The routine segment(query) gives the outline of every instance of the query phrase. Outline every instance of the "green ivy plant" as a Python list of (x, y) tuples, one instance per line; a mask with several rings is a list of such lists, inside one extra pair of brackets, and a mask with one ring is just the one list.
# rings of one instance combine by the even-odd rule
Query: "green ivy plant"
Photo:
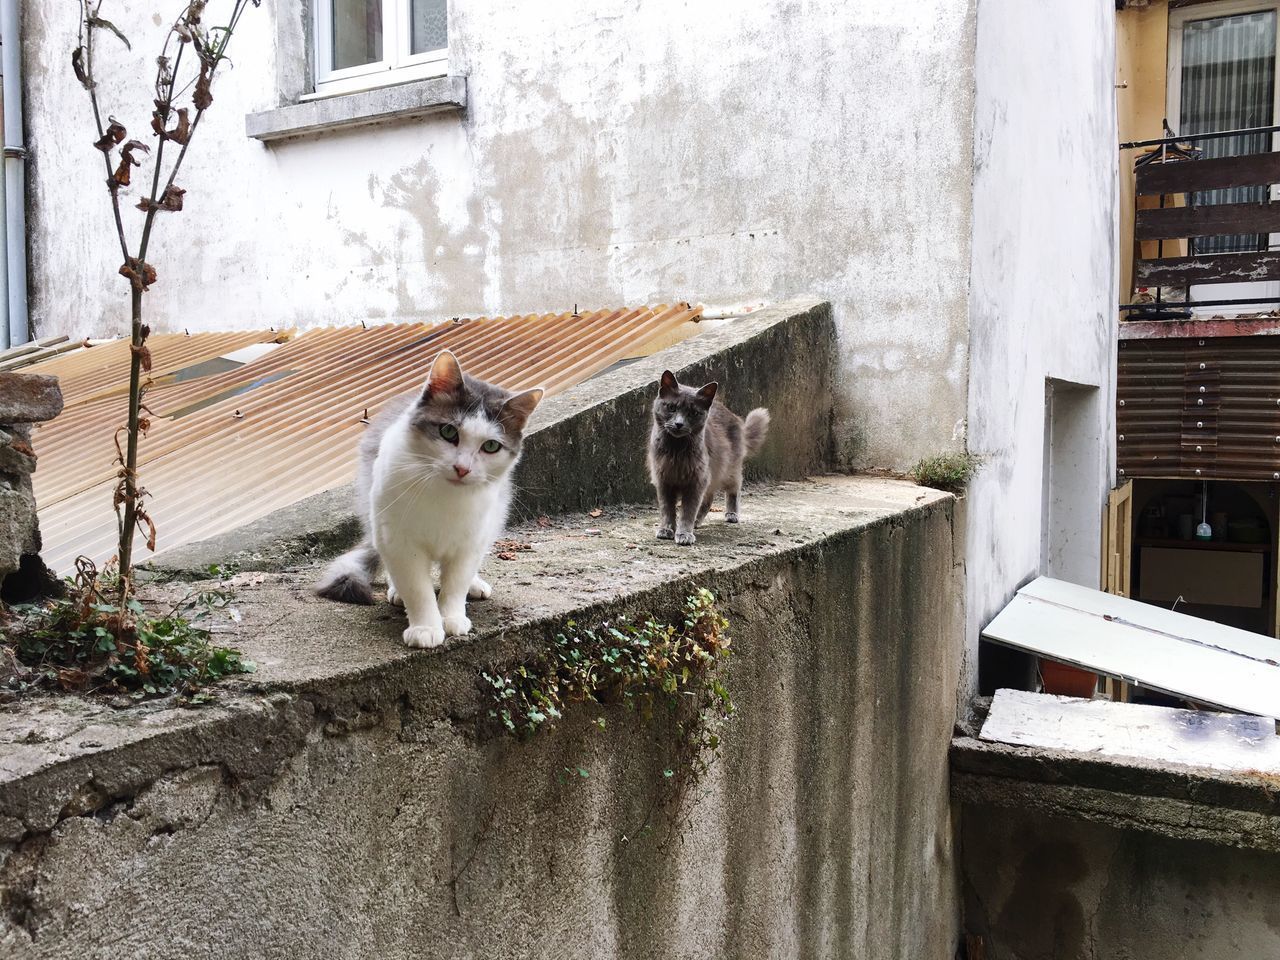
[[(117, 588), (111, 576), (102, 576), (87, 559), (80, 558), (77, 575), (65, 581), (64, 595), (29, 604), (0, 607), (0, 681), (6, 689), (16, 693), (47, 689), (103, 694), (123, 694), (135, 701), (175, 694), (194, 704), (209, 699), (203, 688), (227, 675), (252, 672), (256, 665), (237, 650), (213, 644), (208, 624), (216, 615), (225, 614), (232, 595), (223, 586), (189, 595), (162, 612), (147, 611), (139, 600), (130, 596), (123, 607), (114, 602)], [(225, 581), (225, 573), (215, 568), (211, 572)]]
[[(555, 724), (573, 704), (619, 705), (647, 722), (660, 712), (673, 716), (679, 735), (677, 756), (695, 780), (704, 772), (721, 745), (723, 727), (733, 716), (735, 706), (720, 677), (720, 667), (729, 655), (728, 621), (718, 612), (712, 592), (701, 588), (685, 600), (680, 616), (672, 622), (624, 617), (588, 627), (571, 620), (554, 636), (544, 655), (505, 671), (482, 671), (480, 680), (491, 702), (487, 715), (509, 735), (528, 738)], [(602, 714), (592, 720), (597, 729), (606, 729), (606, 717)], [(583, 779), (590, 775), (587, 770), (578, 767), (570, 772)], [(667, 768), (663, 777), (672, 778), (676, 771)]]

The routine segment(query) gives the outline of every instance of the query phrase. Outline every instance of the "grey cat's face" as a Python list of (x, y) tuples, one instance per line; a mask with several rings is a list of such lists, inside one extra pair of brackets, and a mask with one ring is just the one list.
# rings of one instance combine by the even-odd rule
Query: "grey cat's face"
[(481, 486), (501, 480), (518, 460), (526, 422), (544, 393), (540, 388), (514, 394), (502, 388), (465, 375), (452, 354), (446, 351), (437, 358), (423, 391), (410, 413), (412, 451), (430, 474), (458, 487)]
[(714, 399), (718, 385), (713, 381), (698, 389), (679, 384), (671, 371), (663, 371), (659, 392), (653, 406), (654, 421), (665, 433), (674, 438), (686, 438), (700, 433), (705, 425), (708, 412)]

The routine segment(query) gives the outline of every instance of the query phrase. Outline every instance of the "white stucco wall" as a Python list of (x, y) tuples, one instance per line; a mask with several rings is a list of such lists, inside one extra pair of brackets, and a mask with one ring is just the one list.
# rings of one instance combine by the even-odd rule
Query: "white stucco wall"
[[(967, 497), (966, 562), (969, 680), (973, 683), (979, 631), (1023, 583), (1042, 571), (1042, 522), (1058, 540), (1046, 547), (1055, 572), (1098, 586), (1101, 510), (1113, 471), (1116, 250), (1116, 126), (1114, 89), (1114, 4), (1107, 0), (1076, 0), (1048, 5), (1017, 0), (980, 0), (977, 19), (974, 202), (970, 306), (969, 447), (986, 458)], [(1073, 483), (1064, 502), (1043, 504), (1047, 378), (1097, 390), (1096, 402), (1072, 406), (1090, 409), (1097, 422), (1069, 424), (1056, 453), (1060, 468), (1075, 475), (1096, 509), (1089, 516)], [(1081, 445), (1096, 444), (1091, 456)]]
[[(279, 0), (250, 11), (192, 151), (184, 214), (166, 220), (153, 260), (162, 280), (147, 297), (156, 329), (207, 329), (422, 319), (687, 299), (724, 304), (815, 295), (832, 300), (842, 332), (843, 454), (852, 463), (905, 467), (921, 455), (962, 443), (967, 346), (974, 21), (972, 0), (837, 0), (726, 2), (599, 0), (589, 4), (537, 4), (453, 0), (450, 72), (468, 76), (469, 106), (465, 117), (446, 115), (267, 146), (244, 136), (243, 114), (275, 106), (300, 53), (272, 18), (302, 16), (300, 0)], [(32, 185), (33, 314), (40, 333), (111, 334), (125, 328), (125, 298), (104, 197), (91, 194), (102, 173), (89, 133), (88, 105), (68, 65), (76, 23), (74, 4), (25, 4)], [(132, 35), (132, 57), (104, 36), (100, 48), (127, 65), (134, 106), (119, 104), (120, 82), (102, 84), (107, 107), (135, 131), (147, 130), (150, 105), (142, 77), (162, 35), (149, 2), (113, 0), (111, 17)]]

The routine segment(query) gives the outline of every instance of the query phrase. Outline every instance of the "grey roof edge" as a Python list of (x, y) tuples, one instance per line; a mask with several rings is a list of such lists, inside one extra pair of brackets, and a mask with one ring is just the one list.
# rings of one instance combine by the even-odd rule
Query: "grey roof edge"
[(246, 136), (265, 142), (270, 142), (443, 112), (466, 110), (467, 86), (465, 76), (447, 76), (420, 80), (291, 104), (245, 115)]

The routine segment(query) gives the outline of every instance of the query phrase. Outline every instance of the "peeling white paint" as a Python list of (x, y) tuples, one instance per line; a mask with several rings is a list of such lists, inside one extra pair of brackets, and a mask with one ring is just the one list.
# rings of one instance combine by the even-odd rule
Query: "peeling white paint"
[[(311, 325), (551, 310), (639, 301), (747, 302), (816, 294), (832, 300), (840, 323), (846, 384), (842, 449), (856, 463), (903, 466), (949, 442), (950, 426), (965, 410), (965, 385), (954, 373), (966, 350), (972, 127), (973, 0), (929, 0), (923, 3), (774, 0), (750, 4), (601, 0), (588, 6), (542, 5), (535, 16), (514, 0), (454, 0), (450, 72), (468, 76), (467, 116), (442, 115), (265, 146), (243, 134), (243, 114), (281, 103), (280, 78), (299, 75), (300, 55), (274, 18), (297, 15), (302, 3), (280, 2), (249, 11), (235, 40), (235, 68), (224, 75), (190, 154), (185, 212), (162, 223), (154, 256), (161, 280), (147, 296), (156, 329)], [(75, 10), (30, 3), (26, 10), (33, 190), (33, 312), (39, 331), (101, 336), (125, 330), (128, 300), (117, 276), (107, 202), (82, 202), (100, 178), (85, 98), (66, 64), (75, 32)], [(103, 82), (104, 103), (135, 132), (147, 130), (150, 101), (140, 83), (162, 35), (141, 0), (118, 0), (114, 17), (131, 35), (133, 51), (109, 51), (135, 102), (123, 103), (124, 81)]]
[[(976, 682), (978, 632), (1023, 584), (1040, 572), (1046, 560), (1067, 558), (1086, 586), (1098, 586), (1101, 512), (1114, 470), (1113, 433), (1117, 271), (1116, 126), (1114, 92), (1114, 5), (1103, 0), (1054, 5), (1050, 27), (1044, 6), (1016, 0), (981, 0), (978, 10), (976, 130), (968, 391), (969, 449), (988, 458), (969, 488), (966, 507), (967, 670), (970, 684)], [(1091, 448), (1076, 451), (1092, 465), (1080, 482), (1098, 510), (1074, 523), (1071, 544), (1049, 544), (1050, 557), (1042, 556), (1046, 379), (1097, 388), (1091, 404), (1097, 422), (1078, 426)]]

